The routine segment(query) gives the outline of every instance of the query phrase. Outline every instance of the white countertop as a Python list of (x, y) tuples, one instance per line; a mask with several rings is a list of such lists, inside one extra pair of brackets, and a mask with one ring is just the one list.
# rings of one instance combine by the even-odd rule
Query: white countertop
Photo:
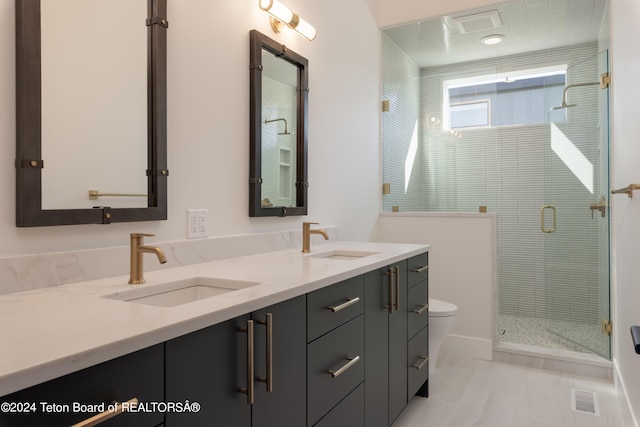
[[(144, 275), (147, 282), (141, 285), (127, 285), (128, 275), (0, 296), (0, 341), (2, 348), (0, 359), (0, 396), (154, 345), (191, 332), (318, 289), (427, 251), (430, 245), (353, 242), (334, 242), (312, 246), (312, 254), (302, 254), (299, 249), (280, 251), (148, 272)], [(225, 279), (260, 282), (258, 285), (175, 307), (160, 307), (108, 299), (101, 296), (182, 279), (190, 277), (212, 277)], [(337, 249), (378, 252), (365, 257), (348, 260), (316, 258), (313, 254)], [(157, 262), (153, 256), (145, 255), (145, 262)]]

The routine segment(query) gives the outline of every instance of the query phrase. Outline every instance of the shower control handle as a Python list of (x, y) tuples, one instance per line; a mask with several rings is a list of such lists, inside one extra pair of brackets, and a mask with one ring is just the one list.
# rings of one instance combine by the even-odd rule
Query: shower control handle
[(606, 200), (604, 196), (603, 195), (598, 203), (592, 203), (590, 204), (591, 216), (592, 220), (594, 217), (594, 211), (596, 210), (600, 211), (601, 217), (605, 219), (606, 209)]

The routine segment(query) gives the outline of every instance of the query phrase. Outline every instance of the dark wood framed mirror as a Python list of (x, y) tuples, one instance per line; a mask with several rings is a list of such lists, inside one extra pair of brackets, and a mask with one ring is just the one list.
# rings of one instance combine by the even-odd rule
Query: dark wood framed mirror
[(249, 213), (250, 217), (306, 215), (308, 187), (307, 174), (307, 148), (308, 62), (305, 58), (257, 31), (253, 29), (250, 33), (250, 169), (249, 184), (250, 188)]
[[(139, 38), (136, 42), (140, 48), (135, 61), (142, 64), (138, 84), (135, 91), (141, 93), (140, 114), (135, 115), (135, 120), (126, 112), (110, 118), (99, 127), (86, 126), (85, 119), (69, 114), (63, 119), (42, 113), (44, 104), (59, 106), (78, 104), (75, 108), (89, 111), (93, 116), (105, 116), (116, 110), (125, 110), (130, 104), (128, 100), (116, 100), (120, 108), (105, 108), (105, 99), (99, 95), (85, 96), (80, 103), (65, 90), (62, 97), (54, 97), (45, 85), (51, 80), (43, 70), (50, 71), (45, 58), (53, 56), (59, 62), (59, 55), (48, 52), (49, 38), (43, 35), (43, 28), (56, 27), (70, 31), (65, 23), (58, 20), (52, 23), (43, 14), (43, 8), (68, 8), (65, 16), (90, 26), (102, 27), (102, 39), (115, 39), (114, 34), (122, 30), (118, 23), (104, 18), (99, 11), (113, 7), (98, 1), (92, 6), (96, 10), (91, 14), (82, 13), (87, 3), (59, 3), (55, 0), (15, 0), (16, 8), (16, 225), (22, 227), (162, 220), (167, 219), (167, 145), (166, 54), (168, 21), (166, 0), (130, 0), (122, 3), (123, 7), (135, 4), (141, 12), (133, 18)], [(52, 138), (42, 130), (53, 122), (58, 128), (71, 129), (84, 126), (89, 130), (77, 141), (65, 134), (63, 148), (55, 148), (57, 155), (82, 151), (92, 154), (73, 161), (72, 166), (65, 166), (63, 174), (72, 175), (73, 182), (84, 179), (83, 169), (105, 169), (107, 177), (122, 180), (134, 144), (140, 158), (134, 172), (137, 182), (142, 187), (141, 194), (128, 194), (127, 189), (109, 189), (91, 190), (90, 177), (82, 185), (82, 208), (63, 201), (53, 208), (43, 205), (43, 199), (54, 200), (66, 189), (62, 187), (46, 190), (50, 176), (42, 173), (55, 168), (58, 164), (42, 157)], [(97, 44), (89, 45), (83, 53), (102, 57), (105, 64), (112, 66), (116, 60), (107, 52), (126, 52), (128, 44), (123, 36), (121, 43), (110, 51)], [(112, 129), (127, 128), (134, 124), (129, 122), (135, 122), (139, 137), (116, 142), (116, 137), (106, 140), (99, 138)], [(98, 66), (92, 64), (86, 74), (98, 75), (86, 86), (115, 92), (116, 88), (101, 80)], [(135, 196), (140, 200), (130, 208), (126, 202), (117, 204), (107, 196)], [(64, 64), (68, 67), (57, 75), (75, 72), (83, 67)], [(71, 33), (72, 38), (82, 39), (85, 34)], [(86, 61), (87, 55), (67, 55)], [(104, 165), (109, 154), (113, 159), (113, 163)], [(126, 16), (128, 9), (114, 12)], [(130, 72), (118, 70), (124, 77)], [(132, 62), (124, 58), (121, 63)]]

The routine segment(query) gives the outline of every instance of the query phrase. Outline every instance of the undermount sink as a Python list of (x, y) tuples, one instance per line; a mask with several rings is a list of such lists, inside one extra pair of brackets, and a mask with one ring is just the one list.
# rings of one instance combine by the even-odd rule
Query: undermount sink
[(257, 285), (260, 282), (253, 282), (214, 278), (204, 277), (193, 277), (191, 278), (144, 287), (102, 296), (103, 298), (162, 307), (173, 307), (213, 297), (237, 290)]
[(332, 251), (323, 252), (309, 255), (310, 257), (319, 258), (329, 259), (344, 260), (350, 260), (359, 259), (368, 256), (373, 255), (379, 252), (362, 251), (352, 250), (330, 250)]

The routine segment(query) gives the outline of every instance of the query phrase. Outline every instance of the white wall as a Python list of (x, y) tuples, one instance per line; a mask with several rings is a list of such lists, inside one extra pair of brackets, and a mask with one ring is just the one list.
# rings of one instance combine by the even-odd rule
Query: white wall
[[(169, 217), (167, 221), (123, 224), (25, 228), (15, 228), (15, 11), (14, 0), (0, 0), (0, 102), (0, 195), (0, 257), (16, 255), (128, 245), (128, 233), (135, 231), (156, 233), (153, 242), (186, 239), (186, 209), (205, 208), (210, 210), (210, 236), (216, 236), (298, 229), (303, 220), (317, 221), (324, 225), (340, 226), (342, 240), (369, 240), (378, 212), (378, 152), (379, 34), (367, 0), (338, 1), (287, 0), (286, 4), (318, 29), (317, 39), (310, 43), (291, 31), (275, 35), (270, 28), (266, 13), (260, 10), (256, 0), (238, 0), (227, 2), (204, 0), (168, 0), (168, 93)], [(310, 75), (309, 118), (309, 215), (305, 217), (252, 219), (248, 217), (249, 109), (249, 31), (255, 28), (309, 59)]]
[[(626, 187), (629, 183), (640, 183), (640, 122), (638, 118), (638, 101), (640, 97), (640, 81), (637, 76), (640, 71), (640, 53), (636, 42), (640, 37), (640, 3), (636, 0), (613, 0), (611, 4), (612, 82), (612, 132), (613, 142), (612, 165), (612, 188)], [(614, 356), (617, 368), (622, 379), (636, 424), (640, 424), (640, 356), (633, 351), (629, 330), (630, 325), (640, 325), (640, 194), (635, 191), (634, 198), (630, 199), (624, 195), (617, 195), (612, 198), (613, 211), (614, 257), (613, 269), (614, 277)]]
[(429, 254), (429, 293), (430, 297), (450, 302), (458, 306), (454, 324), (442, 350), (486, 360), (492, 360), (492, 344), (495, 328), (494, 296), (496, 283), (496, 214), (487, 214), (398, 213), (381, 215), (378, 221), (378, 231), (377, 240), (387, 242), (398, 242), (432, 244)]

